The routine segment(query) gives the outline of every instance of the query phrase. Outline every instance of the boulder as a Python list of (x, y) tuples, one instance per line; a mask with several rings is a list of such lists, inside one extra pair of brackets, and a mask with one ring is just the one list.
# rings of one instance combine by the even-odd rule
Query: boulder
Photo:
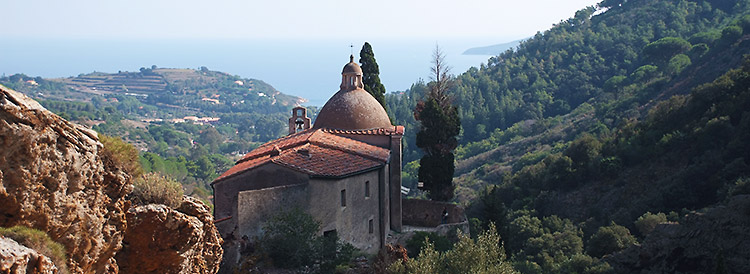
[(185, 196), (179, 208), (173, 209), (163, 205), (152, 204), (135, 207), (130, 209), (127, 214), (128, 226), (125, 235), (123, 248), (116, 256), (121, 271), (125, 273), (214, 273), (218, 271), (223, 251), (221, 247), (222, 240), (213, 222), (213, 218), (208, 207), (195, 198)]
[(26, 247), (9, 238), (0, 236), (0, 273), (17, 274), (33, 273), (38, 274), (51, 274), (58, 273), (58, 269), (53, 263), (51, 259), (43, 255), (32, 249)]
[(124, 198), (131, 188), (130, 177), (100, 154), (103, 148), (96, 133), (83, 127), (69, 122), (50, 112), (30, 98), (0, 85), (0, 226), (5, 227), (21, 225), (45, 231), (52, 239), (64, 245), (67, 254), (69, 270), (74, 273), (118, 273), (118, 268), (113, 256), (120, 249), (126, 225), (125, 213), (130, 205)]

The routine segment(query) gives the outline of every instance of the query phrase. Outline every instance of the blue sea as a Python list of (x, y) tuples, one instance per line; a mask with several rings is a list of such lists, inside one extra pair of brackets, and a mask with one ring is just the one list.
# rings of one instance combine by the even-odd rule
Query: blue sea
[[(18, 73), (48, 78), (67, 77), (94, 71), (112, 73), (120, 71), (138, 71), (140, 67), (195, 68), (205, 66), (212, 70), (220, 71), (243, 77), (262, 80), (270, 84), (283, 93), (299, 96), (310, 100), (307, 104), (320, 106), (338, 90), (341, 70), (352, 52), (358, 61), (358, 54), (365, 41), (337, 39), (302, 40), (297, 39), (253, 40), (163, 39), (137, 40), (125, 39), (75, 39), (0, 38), (0, 73), (7, 75)], [(477, 38), (473, 39), (377, 39), (369, 41), (373, 48), (380, 70), (381, 81), (389, 92), (403, 91), (420, 79), (429, 80), (430, 62), (433, 49), (437, 43), (446, 55), (446, 61), (452, 68), (452, 74), (460, 74), (472, 66), (478, 67), (491, 56), (461, 55), (468, 48), (497, 44), (513, 40), (513, 38)]]

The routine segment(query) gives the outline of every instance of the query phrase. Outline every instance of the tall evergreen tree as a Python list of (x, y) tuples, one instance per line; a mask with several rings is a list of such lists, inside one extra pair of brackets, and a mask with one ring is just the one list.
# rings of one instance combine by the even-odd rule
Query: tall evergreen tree
[(363, 79), (364, 89), (370, 93), (383, 107), (387, 111), (385, 103), (385, 94), (386, 90), (384, 86), (380, 81), (379, 76), (379, 68), (373, 53), (371, 45), (367, 42), (365, 42), (360, 52), (360, 62), (363, 73)]
[(416, 137), (416, 145), (423, 150), (425, 154), (420, 161), (420, 166), (418, 172), (419, 181), (424, 182), (424, 189), (428, 191), (428, 195), (432, 200), (447, 201), (453, 199), (455, 186), (452, 181), (455, 167), (453, 150), (457, 147), (458, 142), (456, 138), (460, 131), (461, 126), (457, 107), (453, 105), (451, 97), (446, 93), (451, 84), (451, 78), (449, 74), (449, 68), (444, 61), (444, 55), (438, 46), (433, 55), (432, 77), (433, 81), (428, 84), (429, 91), (425, 100), (419, 102), (414, 111), (415, 119), (421, 122), (420, 130)]

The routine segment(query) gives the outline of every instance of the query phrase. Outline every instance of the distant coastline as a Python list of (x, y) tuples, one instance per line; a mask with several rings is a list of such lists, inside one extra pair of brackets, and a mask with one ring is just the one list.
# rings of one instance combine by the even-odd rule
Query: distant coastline
[[(132, 40), (122, 39), (114, 40), (45, 38), (21, 39), (4, 37), (0, 39), (0, 50), (3, 54), (1, 73), (8, 75), (17, 73), (48, 78), (68, 77), (95, 71), (114, 73), (121, 71), (137, 71), (141, 67), (159, 66), (177, 68), (198, 68), (202, 66), (240, 76), (262, 80), (284, 93), (309, 99), (308, 105), (322, 106), (338, 89), (341, 65), (352, 51), (356, 58), (363, 41), (297, 40), (212, 40), (170, 39)], [(478, 67), (487, 61), (488, 56), (462, 54), (466, 49), (504, 39), (486, 38), (487, 39), (409, 40), (371, 40), (381, 74), (381, 80), (389, 92), (403, 91), (420, 79), (428, 80), (430, 56), (437, 42), (447, 55), (446, 60), (452, 67), (452, 73), (459, 74), (473, 66)], [(354, 44), (354, 50), (350, 49), (349, 44)]]
[(469, 48), (461, 54), (465, 55), (482, 55), (495, 56), (500, 54), (510, 49), (515, 49), (523, 41), (529, 39), (527, 38), (521, 39), (505, 43), (497, 44), (488, 46)]

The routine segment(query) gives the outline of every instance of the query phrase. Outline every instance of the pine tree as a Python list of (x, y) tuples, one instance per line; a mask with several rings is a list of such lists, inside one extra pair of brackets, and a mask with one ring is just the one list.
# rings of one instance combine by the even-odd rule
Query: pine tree
[(386, 90), (384, 86), (380, 81), (379, 76), (379, 68), (374, 56), (371, 45), (366, 41), (360, 52), (360, 62), (363, 73), (363, 78), (364, 89), (370, 93), (383, 107), (387, 111), (385, 103), (385, 94)]
[(416, 145), (423, 150), (425, 154), (421, 160), (418, 175), (419, 181), (424, 182), (424, 189), (428, 191), (428, 195), (432, 200), (447, 201), (453, 199), (455, 186), (452, 181), (455, 167), (453, 150), (458, 146), (457, 136), (460, 132), (461, 126), (457, 107), (453, 105), (451, 98), (447, 93), (451, 83), (449, 68), (444, 61), (444, 55), (437, 46), (433, 55), (433, 65), (432, 69), (433, 81), (428, 84), (429, 91), (425, 100), (418, 103), (414, 111), (415, 119), (421, 122), (420, 130), (417, 134)]

